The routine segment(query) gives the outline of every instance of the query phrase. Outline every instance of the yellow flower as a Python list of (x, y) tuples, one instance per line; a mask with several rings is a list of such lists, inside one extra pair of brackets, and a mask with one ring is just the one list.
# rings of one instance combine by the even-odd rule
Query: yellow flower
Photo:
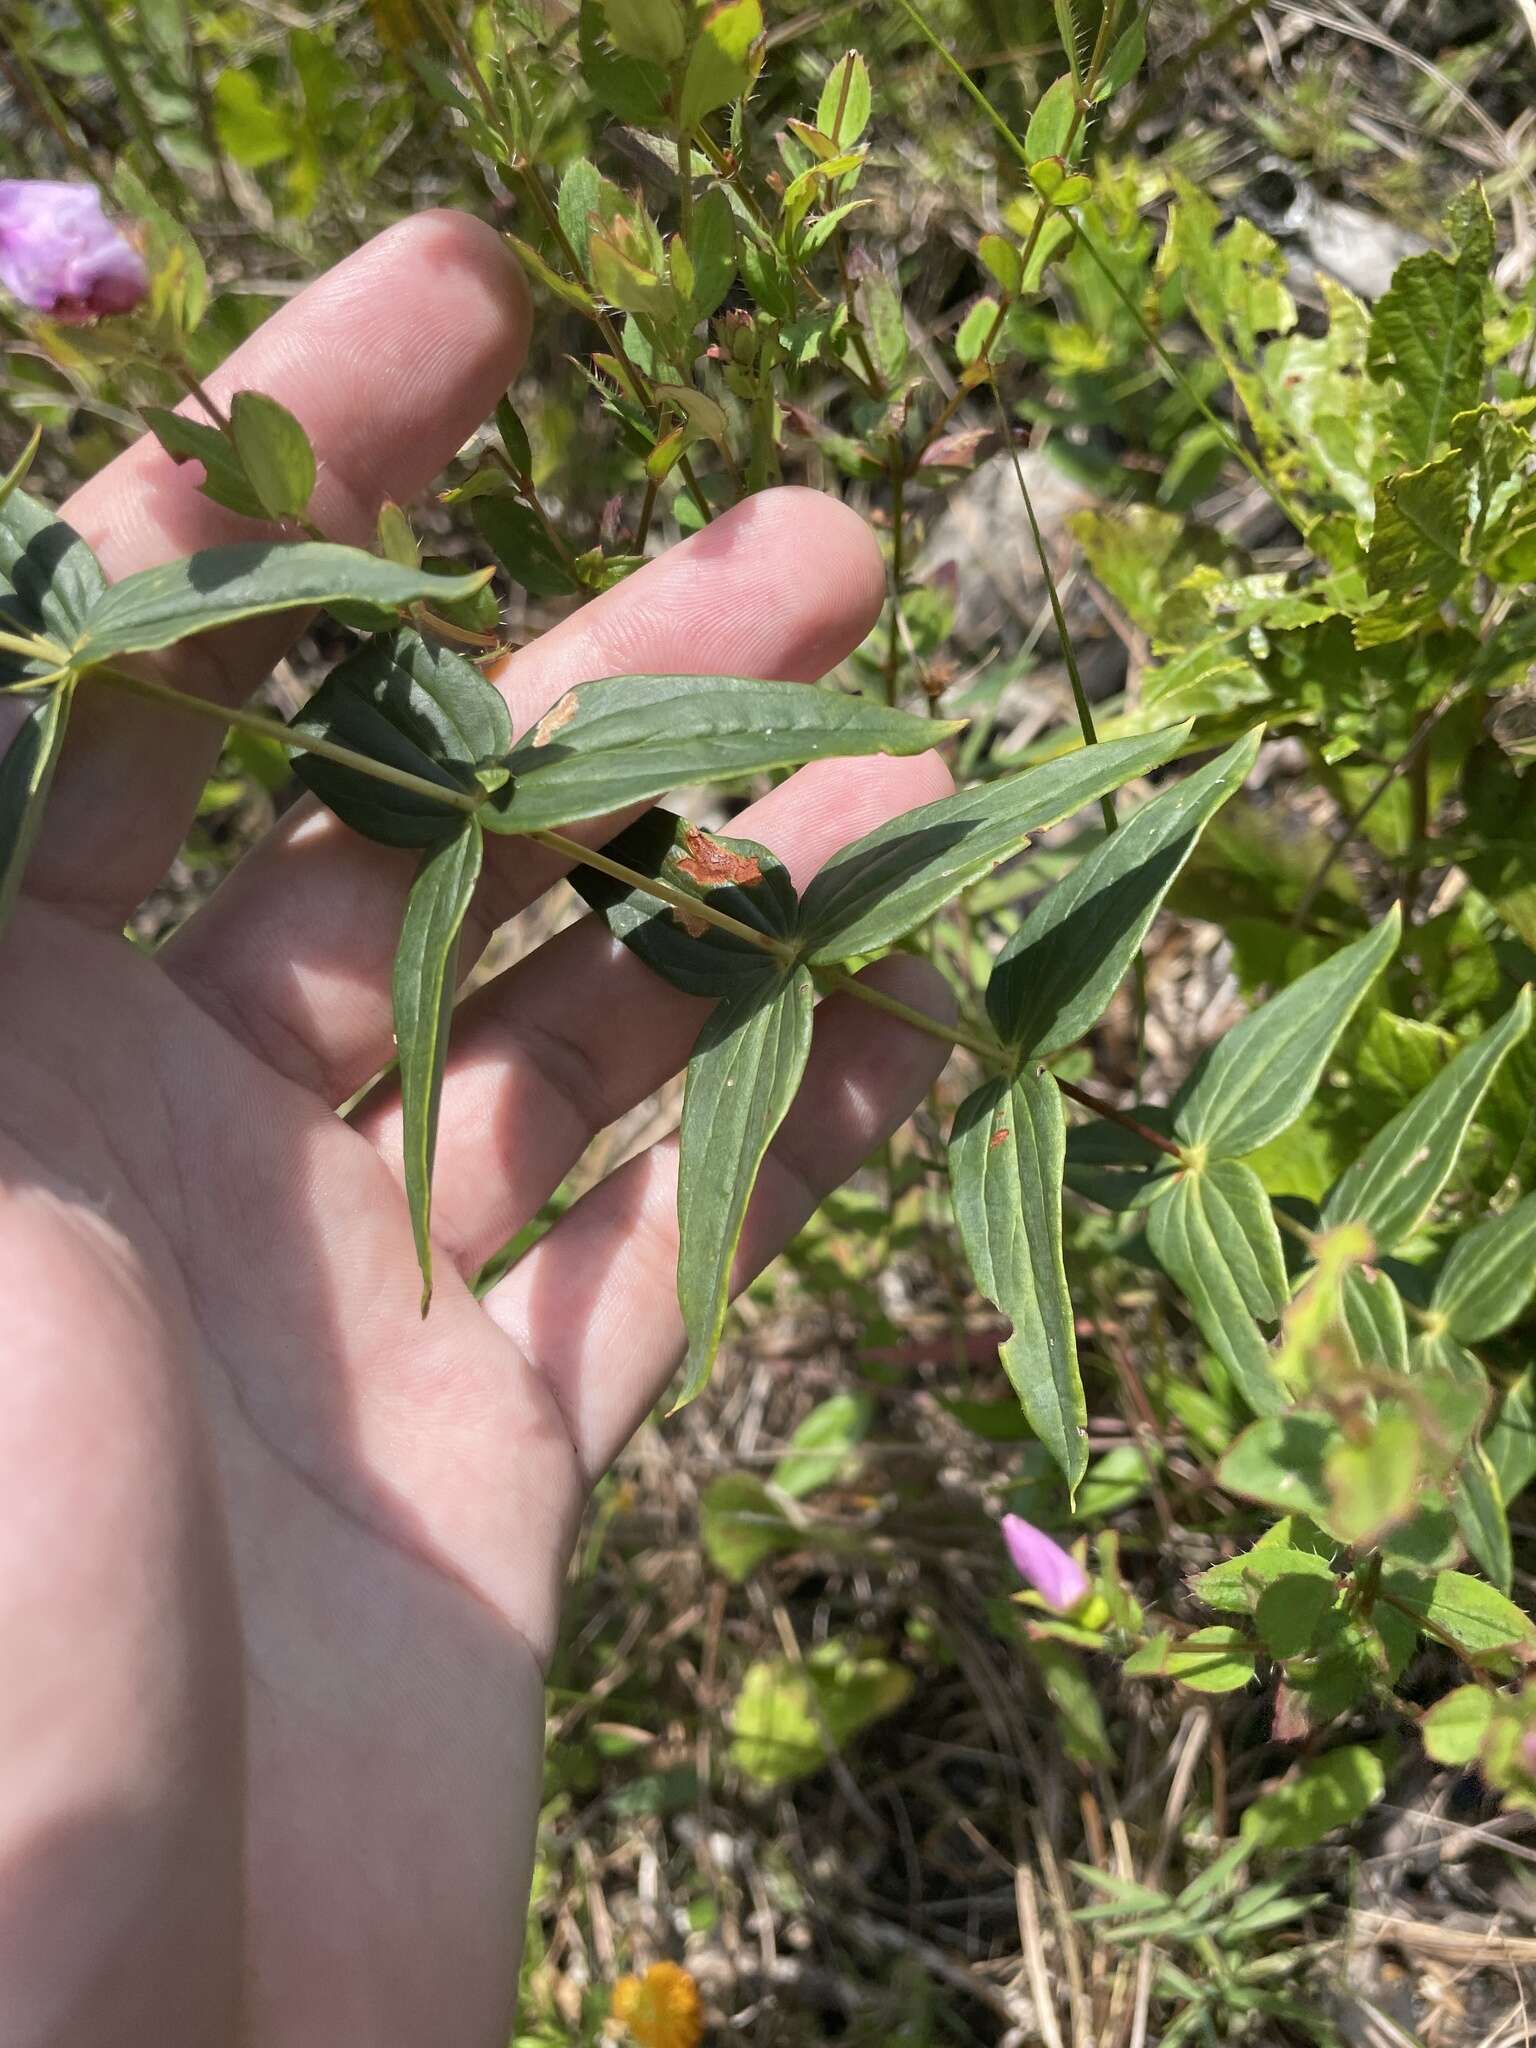
[(698, 2048), (704, 2029), (698, 1988), (691, 1975), (677, 1964), (664, 1961), (650, 1965), (642, 1979), (629, 1974), (619, 1979), (613, 1991), (612, 2013), (625, 2023), (638, 2048)]

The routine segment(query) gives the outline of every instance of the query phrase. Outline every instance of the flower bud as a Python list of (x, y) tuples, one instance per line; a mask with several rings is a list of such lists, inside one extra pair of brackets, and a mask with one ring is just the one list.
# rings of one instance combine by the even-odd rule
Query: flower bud
[(99, 192), (91, 185), (55, 181), (0, 179), (0, 284), (25, 305), (70, 325), (131, 310), (143, 299), (149, 283), (146, 268), (137, 250), (106, 217)]
[(1089, 1590), (1089, 1581), (1079, 1562), (1051, 1538), (1019, 1516), (1010, 1514), (1001, 1519), (1004, 1540), (1015, 1569), (1049, 1606), (1063, 1613), (1077, 1606)]

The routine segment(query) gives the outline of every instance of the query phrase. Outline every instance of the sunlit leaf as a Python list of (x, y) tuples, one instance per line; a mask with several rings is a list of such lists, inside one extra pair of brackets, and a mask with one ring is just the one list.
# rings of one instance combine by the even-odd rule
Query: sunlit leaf
[(1477, 1343), (1499, 1332), (1522, 1315), (1536, 1293), (1536, 1194), (1528, 1195), (1502, 1215), (1487, 1219), (1457, 1239), (1437, 1279), (1431, 1306), (1446, 1318), (1451, 1333), (1463, 1343)]
[(1272, 1414), (1283, 1405), (1283, 1395), (1259, 1321), (1278, 1321), (1289, 1299), (1284, 1262), (1270, 1199), (1251, 1169), (1235, 1161), (1217, 1161), (1200, 1170), (1180, 1171), (1168, 1191), (1153, 1201), (1147, 1215), (1148, 1242), (1156, 1260), (1180, 1286), (1203, 1336), (1226, 1366), (1245, 1403), (1258, 1415)]
[[(17, 635), (40, 634), (68, 649), (108, 587), (94, 553), (73, 529), (20, 487), (13, 487), (0, 507), (0, 630)], [(34, 659), (0, 648), (0, 686), (18, 681), (27, 675), (47, 673), (55, 664), (49, 659)]]

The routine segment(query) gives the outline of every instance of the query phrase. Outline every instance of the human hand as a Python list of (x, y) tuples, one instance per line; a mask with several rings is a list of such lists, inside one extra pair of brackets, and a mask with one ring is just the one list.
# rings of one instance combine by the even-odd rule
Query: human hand
[[(122, 921), (167, 868), (211, 761), (195, 722), (85, 688), (0, 970), (0, 1660), (0, 2036), (9, 2044), (501, 2044), (509, 2024), (540, 1780), (543, 1664), (555, 1640), (564, 1567), (587, 1491), (661, 1393), (679, 1357), (673, 1145), (662, 1142), (603, 1181), (479, 1304), (464, 1280), (542, 1204), (599, 1129), (680, 1069), (705, 1008), (659, 982), (590, 918), (551, 941), (461, 1007), (444, 1092), (435, 1184), (439, 1287), (425, 1324), (399, 1172), (399, 1102), (383, 1087), (345, 1124), (334, 1112), (391, 1059), (390, 953), (413, 863), (301, 803), (154, 961), (121, 940)], [(527, 298), (497, 236), (467, 218), (438, 213), (387, 232), (277, 313), (210, 384), (270, 391), (305, 422), (322, 460), (314, 516), (336, 539), (366, 539), (380, 498), (412, 499), (486, 415), (522, 359)], [(498, 677), (520, 731), (576, 680), (648, 669), (814, 679), (863, 636), (882, 600), (880, 557), (858, 520), (827, 498), (790, 490), (751, 499), (505, 664)], [(836, 996), (821, 1006), (807, 1079), (766, 1165), (744, 1235), (738, 1280), (757, 1269), (922, 1096), (943, 1054), (892, 1019)], [(799, 772), (739, 821), (804, 879), (839, 845), (950, 785), (935, 756), (838, 761)], [(249, 532), (146, 440), (64, 508), (114, 577)], [(177, 685), (238, 703), (282, 651), (281, 621), (262, 620), (164, 658)], [(523, 840), (492, 841), (465, 953), (558, 877), (559, 864)], [(910, 1002), (941, 1002), (920, 963), (896, 958), (873, 972)]]

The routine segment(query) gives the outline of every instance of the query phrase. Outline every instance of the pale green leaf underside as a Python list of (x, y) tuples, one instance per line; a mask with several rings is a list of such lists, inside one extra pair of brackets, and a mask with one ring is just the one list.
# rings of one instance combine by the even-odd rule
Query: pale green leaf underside
[(1140, 737), (1087, 747), (1017, 774), (906, 813), (841, 850), (812, 881), (805, 893), (799, 927), (813, 963), (827, 963), (877, 951), (895, 942), (960, 891), (1025, 846), (1029, 837), (1174, 755), (1190, 728), (1180, 724)]
[(1276, 1413), (1285, 1403), (1258, 1320), (1277, 1321), (1287, 1305), (1288, 1289), (1282, 1252), (1269, 1198), (1252, 1169), (1234, 1161), (1219, 1161), (1202, 1170), (1179, 1173), (1168, 1192), (1153, 1203), (1147, 1219), (1148, 1240), (1154, 1256), (1184, 1294), (1199, 1328), (1231, 1375), (1240, 1395), (1256, 1415)]
[(1338, 1180), (1323, 1206), (1322, 1221), (1326, 1229), (1347, 1221), (1361, 1221), (1371, 1231), (1378, 1253), (1392, 1251), (1422, 1221), (1451, 1173), (1470, 1122), (1507, 1051), (1530, 1029), (1531, 1003), (1530, 989), (1522, 989), (1511, 1009), (1497, 1025), (1457, 1055), (1372, 1141), (1362, 1156)]
[(1237, 1157), (1255, 1150), (1287, 1128), (1312, 1098), (1334, 1045), (1371, 984), (1396, 948), (1401, 915), (1397, 907), (1373, 930), (1297, 980), (1230, 1030), (1206, 1053), (1176, 1100), (1174, 1130), (1185, 1144), (1202, 1145), (1214, 1156)]
[(1076, 1490), (1086, 1467), (1086, 1408), (1077, 1359), (1073, 1318), (1063, 1260), (1060, 1200), (1065, 1156), (1065, 1125), (1059, 1089), (1049, 1074), (1037, 1069), (1008, 1080), (997, 1078), (971, 1095), (957, 1113), (948, 1159), (957, 1222), (979, 1289), (1014, 1325), (1000, 1356), (1030, 1424)]
[(729, 1298), (732, 1266), (753, 1188), (766, 1150), (795, 1097), (809, 1055), (814, 989), (807, 970), (800, 968), (773, 983), (757, 983), (719, 1004), (703, 1028), (689, 1060), (680, 1133), (677, 1212), (679, 1234), (678, 1295), (689, 1339), (681, 1406), (695, 1397), (707, 1381), (722, 1331)]
[(632, 676), (596, 680), (569, 691), (507, 757), (512, 783), (486, 807), (485, 828), (508, 833), (550, 829), (643, 802), (685, 785), (734, 780), (819, 759), (872, 754), (910, 755), (924, 751), (959, 728), (916, 718), (837, 691), (728, 677)]
[(423, 1285), (422, 1306), (424, 1314), (432, 1292), (431, 1183), (442, 1084), (456, 983), (459, 938), (480, 872), (484, 840), (477, 821), (468, 817), (454, 838), (428, 852), (412, 884), (398, 944), (393, 975), (393, 1001), (402, 1107), (404, 1180)]

